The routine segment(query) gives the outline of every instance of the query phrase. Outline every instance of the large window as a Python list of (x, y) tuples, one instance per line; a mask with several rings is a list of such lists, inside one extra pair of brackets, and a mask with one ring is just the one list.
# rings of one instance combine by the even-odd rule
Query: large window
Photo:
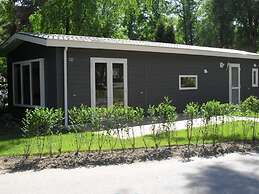
[(252, 87), (258, 87), (258, 69), (257, 68), (253, 68), (252, 71)]
[(45, 105), (45, 101), (44, 94), (45, 96), (44, 83), (44, 60), (42, 59), (36, 59), (34, 60), (33, 60), (18, 62), (13, 63), (13, 99), (14, 105), (29, 106), (33, 107), (34, 106), (43, 106)]
[(198, 88), (198, 79), (197, 75), (179, 75), (179, 89), (182, 90), (197, 90)]

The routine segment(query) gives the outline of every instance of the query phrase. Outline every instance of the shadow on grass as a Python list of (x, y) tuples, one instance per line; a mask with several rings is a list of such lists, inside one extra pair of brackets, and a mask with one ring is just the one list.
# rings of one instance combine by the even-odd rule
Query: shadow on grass
[[(197, 174), (187, 174), (186, 177), (190, 182), (187, 187), (196, 192), (193, 193), (206, 194), (254, 194), (259, 192), (259, 176), (252, 173), (244, 172), (239, 172), (229, 168), (218, 165), (212, 165), (214, 166), (209, 166), (201, 169)], [(247, 161), (242, 161), (245, 162)]]

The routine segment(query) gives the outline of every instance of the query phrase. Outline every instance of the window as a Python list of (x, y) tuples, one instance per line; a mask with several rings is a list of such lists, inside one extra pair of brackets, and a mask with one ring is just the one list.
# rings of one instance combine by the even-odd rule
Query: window
[(91, 106), (103, 106), (122, 105), (127, 106), (128, 102), (127, 71), (127, 59), (117, 58), (90, 58), (91, 67), (90, 65), (91, 73)]
[(198, 79), (197, 75), (179, 75), (179, 89), (182, 90), (197, 90), (198, 88)]
[(40, 106), (44, 106), (45, 104), (45, 100), (44, 95), (45, 97), (44, 80), (44, 63), (43, 59), (36, 59), (34, 60), (33, 60), (18, 62), (13, 63), (13, 101), (14, 105), (29, 106), (29, 107)]
[(257, 68), (253, 68), (252, 71), (252, 87), (258, 87), (258, 69)]

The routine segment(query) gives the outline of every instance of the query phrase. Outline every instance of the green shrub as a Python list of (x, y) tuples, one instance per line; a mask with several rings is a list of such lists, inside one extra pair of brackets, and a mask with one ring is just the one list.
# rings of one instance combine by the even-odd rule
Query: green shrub
[(63, 112), (61, 109), (41, 108), (36, 108), (32, 110), (26, 110), (25, 118), (23, 118), (22, 123), (23, 124), (22, 131), (27, 135), (32, 135), (41, 136), (49, 134), (52, 130), (52, 132), (56, 130), (60, 127), (61, 127), (63, 119)]
[[(32, 110), (26, 110), (25, 118), (23, 118), (22, 123), (23, 125), (22, 130), (25, 136), (28, 137), (32, 136), (36, 136), (36, 143), (38, 151), (40, 158), (42, 154), (45, 147), (46, 136), (47, 138), (47, 142), (49, 150), (50, 155), (52, 155), (52, 142), (53, 144), (51, 135), (52, 135), (60, 130), (62, 123), (63, 117), (63, 113), (61, 109), (38, 108), (36, 108)], [(24, 149), (25, 154), (28, 155), (30, 147), (32, 147), (27, 145)]]
[(247, 113), (258, 113), (259, 111), (259, 100), (258, 98), (254, 96), (251, 96), (249, 97), (241, 103), (241, 107), (242, 111), (245, 111)]
[(160, 128), (158, 128), (157, 129), (156, 124), (161, 121), (159, 121), (159, 118), (157, 114), (157, 106), (153, 105), (149, 105), (147, 112), (148, 119), (150, 120), (152, 124), (151, 128), (152, 132), (152, 138), (154, 142), (155, 146), (155, 148), (158, 148), (161, 142), (160, 133), (161, 133)]
[(251, 96), (249, 97), (241, 103), (240, 107), (241, 113), (242, 116), (247, 117), (253, 117), (253, 121), (248, 120), (244, 120), (242, 121), (243, 127), (243, 134), (245, 138), (244, 141), (248, 140), (247, 139), (247, 136), (249, 132), (250, 129), (252, 129), (252, 138), (255, 142), (256, 138), (256, 126), (257, 124), (256, 119), (258, 118), (259, 108), (259, 100), (258, 98), (254, 96)]
[(71, 124), (81, 128), (84, 127), (86, 126), (84, 125), (91, 123), (92, 115), (92, 108), (87, 106), (82, 105), (79, 107), (74, 107), (69, 110), (69, 120)]

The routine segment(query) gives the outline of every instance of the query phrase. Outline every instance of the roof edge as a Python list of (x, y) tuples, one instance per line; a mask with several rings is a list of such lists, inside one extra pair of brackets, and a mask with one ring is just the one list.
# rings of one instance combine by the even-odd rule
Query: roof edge
[[(124, 42), (122, 40), (118, 40), (118, 42), (111, 42), (105, 41), (105, 38), (101, 38), (93, 37), (91, 38), (98, 38), (95, 40), (86, 41), (82, 41), (67, 39), (51, 39), (43, 34), (36, 34), (24, 33), (20, 32), (13, 35), (5, 42), (0, 46), (0, 51), (4, 51), (1, 53), (8, 53), (19, 45), (23, 42), (28, 42), (45, 46), (52, 47), (58, 47), (81, 48), (97, 49), (112, 50), (135, 51), (143, 52), (166, 53), (183, 54), (188, 55), (211, 56), (220, 57), (233, 58), (252, 59), (259, 60), (259, 54), (243, 51), (231, 49), (227, 53), (227, 49), (220, 51), (220, 48), (216, 48), (210, 47), (216, 50), (209, 50), (209, 47), (192, 46), (189, 48), (180, 48), (185, 45), (179, 45), (179, 47), (170, 47), (167, 45), (159, 45), (159, 43), (150, 44), (146, 45), (142, 44), (132, 44), (135, 42), (128, 40)], [(152, 42), (146, 41), (141, 41), (150, 43)], [(101, 40), (104, 39), (104, 41)]]
[(259, 55), (255, 53), (251, 54), (245, 54), (232, 53), (220, 52), (216, 51), (187, 49), (181, 48), (173, 48), (145, 45), (135, 45), (115, 43), (110, 43), (104, 42), (106, 43), (92, 42), (87, 42), (87, 45), (85, 42), (66, 40), (61, 41), (59, 40), (48, 40), (47, 45), (47, 46), (54, 47), (59, 47), (80, 48), (99, 49), (110, 50), (114, 50), (133, 51), (161, 53), (165, 53), (193, 55), (209, 56), (222, 57), (233, 58), (254, 59), (258, 59), (259, 61)]

